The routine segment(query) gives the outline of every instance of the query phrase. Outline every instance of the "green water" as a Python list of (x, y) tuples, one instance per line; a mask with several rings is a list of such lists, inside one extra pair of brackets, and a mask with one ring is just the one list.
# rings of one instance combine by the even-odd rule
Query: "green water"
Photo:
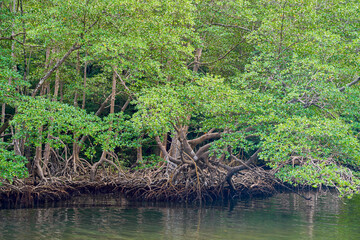
[(120, 198), (108, 196), (92, 197), (81, 197), (54, 207), (27, 209), (6, 209), (0, 210), (0, 239), (132, 239), (201, 239), (205, 240), (220, 239), (360, 239), (360, 196), (356, 197), (350, 200), (341, 200), (330, 194), (324, 195), (311, 194), (314, 200), (307, 201), (294, 194), (280, 194), (267, 199), (245, 200), (232, 203), (203, 206), (191, 206), (171, 204), (156, 204), (132, 203)]

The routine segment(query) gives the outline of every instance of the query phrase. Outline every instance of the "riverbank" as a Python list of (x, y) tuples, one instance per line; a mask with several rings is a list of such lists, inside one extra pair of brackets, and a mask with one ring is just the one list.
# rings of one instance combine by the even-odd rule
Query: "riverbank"
[(84, 194), (114, 193), (123, 194), (126, 198), (139, 201), (165, 201), (188, 202), (212, 202), (224, 199), (233, 198), (242, 198), (260, 196), (270, 196), (278, 191), (281, 184), (275, 179), (273, 175), (262, 169), (245, 170), (232, 178), (233, 187), (229, 186), (225, 179), (218, 179), (210, 182), (206, 177), (202, 176), (200, 178), (195, 175), (191, 182), (188, 177), (183, 181), (178, 176), (174, 182), (174, 174), (168, 175), (165, 169), (151, 169), (123, 172), (119, 175), (99, 175), (94, 181), (90, 181), (89, 176), (82, 176), (69, 181), (69, 178), (52, 178), (36, 184), (32, 179), (26, 179), (23, 181), (16, 181), (12, 184), (3, 184), (0, 188), (0, 208), (12, 208), (31, 207), (48, 202), (60, 201)]

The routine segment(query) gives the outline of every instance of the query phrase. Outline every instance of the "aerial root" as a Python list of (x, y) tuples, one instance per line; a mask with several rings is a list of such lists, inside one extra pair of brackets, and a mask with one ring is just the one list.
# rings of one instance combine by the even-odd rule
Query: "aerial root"
[(65, 179), (59, 178), (53, 179), (53, 181), (42, 182), (37, 185), (21, 183), (13, 184), (8, 184), (4, 183), (0, 188), (0, 208), (5, 207), (29, 207), (34, 206), (40, 203), (51, 202), (68, 199), (73, 196), (85, 193), (111, 192), (115, 189), (116, 185), (110, 182), (103, 183), (95, 182), (91, 183), (87, 180), (84, 180), (71, 182)]
[(246, 170), (233, 177), (235, 193), (229, 190), (225, 183), (225, 174), (218, 172), (210, 174), (208, 169), (203, 169), (200, 174), (185, 168), (181, 165), (181, 172), (173, 169), (173, 174), (168, 176), (164, 168), (160, 174), (158, 170), (147, 169), (145, 170), (140, 170), (130, 174), (127, 179), (119, 177), (118, 184), (122, 186), (121, 190), (127, 197), (138, 200), (157, 201), (176, 201), (191, 202), (189, 201), (212, 202), (222, 199), (237, 196), (268, 196), (276, 193), (276, 183), (272, 174), (260, 168)]
[(207, 168), (196, 171), (190, 166), (179, 166), (171, 171), (167, 171), (166, 167), (162, 167), (155, 169), (144, 169), (132, 172), (124, 172), (120, 175), (116, 173), (114, 176), (97, 174), (95, 181), (89, 181), (87, 177), (74, 181), (70, 181), (65, 177), (54, 177), (49, 181), (44, 181), (36, 185), (19, 181), (13, 184), (3, 184), (0, 188), (0, 207), (13, 206), (22, 207), (33, 206), (39, 203), (56, 201), (68, 199), (75, 195), (86, 193), (90, 194), (97, 193), (120, 193), (131, 199), (151, 201), (208, 202), (243, 196), (270, 196), (276, 192), (277, 182), (272, 173), (261, 168), (254, 168), (245, 170), (233, 176), (232, 180), (235, 191), (230, 188), (225, 180), (226, 173)]

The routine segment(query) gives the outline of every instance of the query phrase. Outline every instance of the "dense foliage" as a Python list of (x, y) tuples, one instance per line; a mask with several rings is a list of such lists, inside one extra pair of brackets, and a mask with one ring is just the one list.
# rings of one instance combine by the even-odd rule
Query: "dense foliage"
[(360, 143), (359, 139), (360, 123), (359, 85), (360, 9), (356, 0), (305, 1), (295, 0), (161, 1), (112, 0), (74, 1), (28, 1), (2, 0), (0, 4), (0, 100), (2, 107), (0, 158), (0, 181), (27, 176), (24, 162), (28, 161), (28, 172), (44, 181), (51, 176), (70, 176), (90, 172), (93, 179), (99, 164), (105, 162), (115, 168), (153, 166), (166, 161), (171, 165), (202, 163), (205, 168), (221, 168), (234, 171), (231, 159), (235, 159), (240, 166), (244, 160), (274, 169), (278, 178), (292, 185), (329, 186), (337, 188), (342, 196), (357, 193), (360, 186)]

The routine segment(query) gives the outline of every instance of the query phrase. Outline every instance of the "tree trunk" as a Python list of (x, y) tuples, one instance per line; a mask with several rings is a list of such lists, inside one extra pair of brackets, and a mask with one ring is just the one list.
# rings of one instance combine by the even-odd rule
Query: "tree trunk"
[[(48, 165), (50, 161), (50, 158), (51, 148), (49, 143), (46, 143), (45, 146), (43, 156), (43, 171), (44, 175), (50, 176), (50, 172), (46, 171), (48, 170)], [(50, 134), (48, 134), (47, 136), (48, 140), (50, 138)]]
[(142, 145), (141, 144), (138, 148), (137, 146), (137, 158), (136, 162), (137, 164), (141, 164), (143, 161), (143, 160)]
[[(5, 122), (6, 108), (6, 103), (3, 103), (2, 106), (2, 114), (1, 121), (3, 127)], [(15, 41), (12, 42), (11, 51), (11, 55), (13, 62), (15, 59)], [(13, 3), (12, 10), (14, 14), (16, 11), (16, 0), (13, 0)], [(13, 22), (12, 29), (12, 35), (16, 34), (15, 33), (14, 30), (14, 24)], [(9, 85), (11, 85), (12, 79), (10, 75), (8, 82)], [(16, 70), (16, 65), (14, 65), (13, 68), (13, 70)], [(9, 7), (11, 10), (11, 5)], [(4, 141), (3, 137), (2, 140), (3, 141)]]
[(34, 171), (33, 169), (34, 177), (34, 181), (36, 178), (37, 175), (40, 179), (40, 180), (44, 180), (45, 179), (43, 171), (41, 164), (42, 160), (42, 133), (43, 129), (41, 126), (38, 130), (39, 134), (39, 146), (36, 147), (36, 149), (34, 161), (34, 167), (33, 165)]
[[(115, 72), (116, 70), (116, 66), (114, 69), (112, 80), (112, 88), (110, 107), (110, 114), (114, 114), (115, 105), (116, 89), (116, 77), (117, 77)], [(109, 129), (109, 131), (112, 131), (112, 121)]]
[(193, 71), (195, 73), (197, 73), (199, 69), (200, 65), (200, 61), (202, 53), (203, 48), (202, 50), (202, 48), (197, 48), (199, 49), (196, 49), (194, 62)]
[[(41, 165), (42, 151), (42, 147), (41, 145), (37, 147), (36, 146), (36, 150), (34, 162), (34, 177), (35, 179), (37, 175), (41, 180), (43, 180), (45, 179)], [(42, 129), (39, 129), (39, 133), (41, 134)]]
[(117, 78), (115, 71), (116, 71), (116, 67), (115, 70), (113, 74), (112, 83), (112, 94), (111, 99), (110, 110), (110, 114), (113, 114), (114, 112), (115, 103), (116, 91), (116, 76)]
[[(163, 139), (164, 137), (163, 144), (163, 145), (165, 148), (166, 149), (168, 138), (168, 134), (166, 134), (168, 133), (164, 134)], [(159, 149), (160, 151), (160, 157), (163, 158), (166, 156), (164, 154), (161, 150), (162, 149)]]
[[(42, 174), (43, 176), (47, 175), (50, 176), (50, 173), (46, 174), (48, 165), (50, 158), (50, 149), (51, 151), (50, 144), (48, 143), (46, 143), (44, 149), (42, 157), (43, 163)], [(50, 68), (53, 62), (51, 59), (51, 49), (49, 48), (47, 48), (46, 52), (45, 67), (46, 71)], [(43, 95), (47, 94), (48, 98), (52, 99), (51, 98), (50, 83), (48, 80), (43, 86), (43, 92), (39, 94), (42, 95)], [(50, 134), (48, 134), (47, 137), (48, 140), (50, 138)], [(50, 126), (49, 126), (50, 128), (52, 127)], [(54, 53), (54, 48), (53, 51)]]
[(59, 87), (60, 95), (60, 102), (63, 102), (64, 97), (63, 90), (64, 82), (60, 80), (60, 89)]
[(74, 99), (73, 103), (75, 107), (78, 107), (78, 93), (76, 89), (75, 92)]
[[(60, 68), (57, 68), (56, 70), (55, 81), (54, 90), (53, 101), (57, 101), (58, 96), (59, 92), (60, 82)], [(59, 61), (59, 59), (55, 60), (58, 61)], [(58, 53), (58, 50), (57, 51)]]
[(181, 158), (180, 157), (180, 151), (179, 153), (180, 147), (180, 143), (178, 134), (175, 130), (173, 136), (173, 137), (171, 141), (170, 149), (169, 150), (169, 155), (174, 158), (177, 159)]
[[(73, 149), (72, 161), (73, 165), (73, 172), (76, 173), (77, 173), (77, 164), (80, 160), (79, 154), (80, 152), (80, 148), (77, 142), (79, 140), (75, 137), (75, 133), (74, 132)], [(80, 73), (80, 53), (81, 52), (77, 51), (77, 61), (76, 68), (77, 74), (79, 77)], [(78, 107), (78, 91), (75, 87), (74, 105), (76, 107)]]
[[(82, 104), (82, 109), (85, 109), (86, 93), (87, 77), (87, 61), (85, 61), (84, 66), (84, 76), (83, 81), (84, 79), (83, 84), (83, 89)], [(85, 56), (87, 56), (87, 52), (85, 52)]]
[(54, 90), (53, 101), (57, 101), (58, 96), (59, 92), (60, 84), (60, 70), (58, 69), (56, 70), (55, 83)]
[[(80, 74), (80, 51), (77, 51), (77, 58), (76, 69), (77, 75), (79, 78)], [(77, 87), (73, 88), (75, 89), (74, 102), (74, 106), (77, 107), (78, 107), (78, 91)], [(76, 79), (75, 81), (77, 82)]]
[[(4, 126), (5, 120), (6, 109), (6, 105), (4, 102), (2, 105), (1, 120), (1, 126)], [(2, 138), (2, 141), (4, 141), (4, 138)]]
[(90, 170), (90, 180), (91, 182), (95, 181), (96, 172), (99, 165), (103, 163), (105, 160), (107, 154), (104, 150), (101, 156), (100, 160), (93, 165)]
[(75, 139), (75, 132), (74, 134), (73, 151), (72, 159), (73, 167), (73, 171), (76, 175), (77, 171), (77, 162), (81, 161), (80, 160), (79, 154), (80, 150), (79, 145), (77, 143), (77, 139)]
[[(111, 164), (117, 168), (118, 168), (113, 162), (106, 159), (106, 156), (109, 154), (105, 151), (103, 151), (100, 160), (93, 165), (90, 170), (90, 181), (94, 181), (95, 179), (97, 169), (99, 165), (106, 161)], [(112, 90), (111, 97), (110, 102), (111, 100), (110, 107), (110, 114), (113, 114), (114, 112), (115, 105), (116, 87), (116, 76), (117, 78), (116, 71), (116, 67), (114, 67), (114, 70), (112, 80)], [(112, 127), (110, 125), (109, 131), (112, 131)]]

